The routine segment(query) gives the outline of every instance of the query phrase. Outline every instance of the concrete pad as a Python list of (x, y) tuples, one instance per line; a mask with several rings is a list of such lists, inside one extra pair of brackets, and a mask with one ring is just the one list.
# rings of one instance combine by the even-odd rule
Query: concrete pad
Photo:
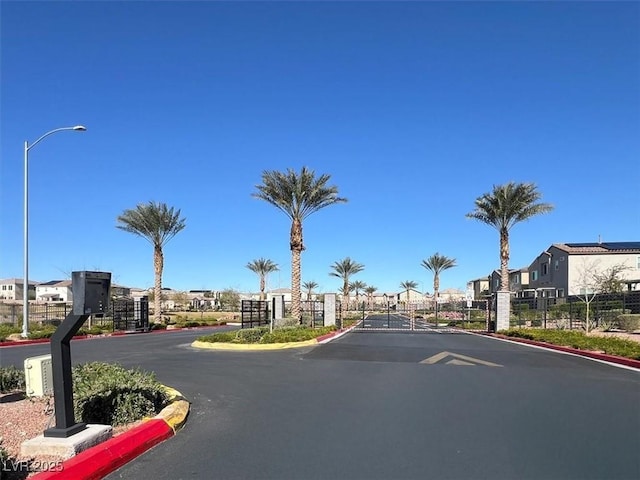
[(70, 458), (85, 450), (109, 439), (113, 436), (113, 428), (109, 425), (90, 424), (83, 430), (66, 438), (45, 437), (42, 435), (26, 441), (21, 444), (21, 456), (30, 457), (44, 455), (52, 455), (61, 457), (65, 460)]

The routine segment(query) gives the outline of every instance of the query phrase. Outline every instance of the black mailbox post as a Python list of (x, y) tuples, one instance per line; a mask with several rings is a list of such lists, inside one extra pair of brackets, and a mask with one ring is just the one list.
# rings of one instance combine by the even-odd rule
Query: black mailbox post
[(107, 311), (110, 295), (110, 287), (111, 273), (101, 272), (80, 271), (72, 273), (73, 310), (56, 330), (51, 339), (51, 348), (55, 414), (56, 426), (44, 431), (44, 437), (66, 438), (85, 429), (87, 424), (81, 423), (76, 423), (73, 405), (73, 391), (71, 367), (70, 340), (91, 314)]

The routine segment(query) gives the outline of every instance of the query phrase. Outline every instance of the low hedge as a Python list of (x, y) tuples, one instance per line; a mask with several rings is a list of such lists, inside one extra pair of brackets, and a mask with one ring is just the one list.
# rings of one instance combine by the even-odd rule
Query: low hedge
[(25, 389), (25, 375), (24, 370), (18, 369), (13, 366), (9, 366), (7, 367), (0, 367), (0, 393), (10, 393), (16, 391), (21, 391)]
[(640, 330), (640, 314), (622, 314), (617, 317), (616, 321), (620, 329), (628, 332), (632, 332), (636, 330)]
[(164, 388), (156, 379), (153, 373), (141, 371), (136, 369), (127, 369), (117, 364), (111, 364), (99, 362), (76, 365), (72, 370), (74, 397), (74, 407), (76, 420), (88, 423), (106, 424), (116, 426), (134, 422), (156, 414), (168, 403), (168, 397)]
[(611, 355), (615, 355), (637, 360), (640, 360), (640, 343), (630, 340), (612, 337), (589, 336), (582, 332), (578, 331), (548, 329), (544, 330), (532, 329), (516, 329), (498, 332), (507, 336), (521, 338), (549, 343), (554, 345), (563, 346), (584, 350), (595, 351), (600, 351)]
[(218, 343), (253, 344), (268, 344), (279, 343), (300, 342), (310, 340), (336, 330), (336, 326), (313, 328), (299, 327), (287, 327), (276, 329), (270, 333), (268, 327), (261, 327), (216, 333), (200, 337), (196, 340), (203, 342)]

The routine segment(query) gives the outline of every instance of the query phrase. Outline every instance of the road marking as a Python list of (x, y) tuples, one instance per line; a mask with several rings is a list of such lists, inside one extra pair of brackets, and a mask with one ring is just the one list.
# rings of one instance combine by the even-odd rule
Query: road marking
[(493, 367), (503, 367), (501, 365), (486, 361), (475, 358), (449, 352), (444, 351), (423, 360), (418, 363), (425, 364), (435, 364), (448, 357), (453, 357), (453, 359), (447, 362), (447, 364), (458, 365), (483, 365)]

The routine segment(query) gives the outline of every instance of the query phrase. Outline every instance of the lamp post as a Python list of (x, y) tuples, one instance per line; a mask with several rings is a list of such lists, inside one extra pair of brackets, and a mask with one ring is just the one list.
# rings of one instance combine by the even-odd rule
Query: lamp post
[(57, 128), (47, 132), (30, 144), (25, 140), (24, 147), (24, 267), (23, 290), (23, 324), (21, 336), (24, 338), (28, 338), (29, 303), (28, 262), (28, 156), (29, 150), (39, 143), (43, 139), (55, 133), (68, 130), (75, 131), (83, 131), (87, 130), (84, 126), (78, 125), (77, 126)]
[(387, 328), (390, 328), (390, 318), (389, 303), (389, 299), (386, 293), (382, 295), (383, 296), (387, 306)]

